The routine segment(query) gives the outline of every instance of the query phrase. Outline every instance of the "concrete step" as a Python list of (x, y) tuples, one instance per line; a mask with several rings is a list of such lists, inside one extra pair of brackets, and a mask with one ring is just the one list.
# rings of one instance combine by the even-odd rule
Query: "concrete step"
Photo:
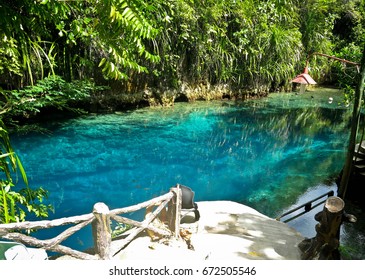
[(356, 156), (356, 153), (355, 156), (353, 158), (353, 163), (357, 165), (365, 164), (365, 158), (363, 158)]
[(365, 159), (365, 153), (357, 152), (356, 153), (355, 151), (354, 156), (360, 159)]
[(361, 144), (360, 148), (361, 152), (365, 153), (365, 141), (362, 141)]
[(362, 141), (360, 146), (360, 143), (359, 143), (355, 145), (355, 152), (358, 152), (364, 155), (365, 155), (365, 141)]

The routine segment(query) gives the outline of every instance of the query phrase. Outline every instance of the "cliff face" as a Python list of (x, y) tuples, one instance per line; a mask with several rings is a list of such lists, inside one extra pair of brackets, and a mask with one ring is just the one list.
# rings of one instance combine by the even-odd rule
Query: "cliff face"
[[(213, 85), (207, 82), (193, 83), (182, 82), (178, 87), (172, 88), (145, 84), (139, 87), (126, 87), (123, 82), (118, 81), (114, 82), (110, 86), (109, 90), (96, 92), (91, 96), (90, 103), (79, 104), (82, 108), (92, 112), (108, 112), (119, 111), (149, 106), (154, 107), (170, 107), (176, 102), (190, 102), (198, 100), (203, 100), (207, 101), (216, 100), (242, 100), (260, 98), (268, 95), (270, 90), (266, 85), (256, 89), (244, 88), (235, 88), (228, 84), (221, 83)], [(291, 84), (290, 87), (279, 89), (282, 91), (287, 91), (291, 90)]]

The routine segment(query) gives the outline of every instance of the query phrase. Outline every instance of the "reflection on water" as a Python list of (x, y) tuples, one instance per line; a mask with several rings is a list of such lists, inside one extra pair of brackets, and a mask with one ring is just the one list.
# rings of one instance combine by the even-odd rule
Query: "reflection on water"
[[(177, 183), (188, 185), (196, 191), (196, 200), (231, 200), (246, 204), (269, 216), (274, 217), (293, 204), (309, 189), (320, 185), (337, 174), (342, 169), (348, 136), (349, 110), (341, 104), (342, 98), (337, 90), (318, 90), (303, 95), (287, 94), (274, 94), (264, 99), (240, 103), (232, 102), (211, 102), (179, 103), (168, 109), (144, 109), (107, 115), (92, 115), (62, 122), (39, 124), (51, 132), (49, 136), (32, 133), (20, 136), (13, 135), (14, 146), (21, 156), (32, 186), (42, 186), (50, 191), (50, 202), (55, 205), (56, 211), (51, 218), (90, 213), (94, 203), (104, 201), (111, 209), (134, 204), (161, 194)], [(91, 243), (84, 234), (82, 246), (88, 247)], [(334, 100), (330, 105), (327, 99), (332, 96)]]
[[(343, 223), (341, 227), (340, 240), (340, 245), (341, 257), (344, 259), (365, 259), (365, 215), (363, 206), (357, 205), (352, 202), (345, 200), (345, 212), (355, 215), (357, 219), (357, 223)], [(319, 223), (314, 219), (314, 215), (322, 210), (325, 204), (320, 204), (311, 211), (293, 220), (288, 222), (288, 225), (294, 228), (301, 233), (304, 237), (309, 238), (316, 236), (315, 226)], [(327, 184), (323, 184), (310, 188), (302, 195), (298, 198), (295, 204), (282, 211), (284, 213), (313, 199), (329, 191), (333, 190), (336, 195), (337, 188), (336, 183)], [(303, 212), (303, 208), (282, 219), (282, 222), (289, 218)], [(326, 197), (325, 197), (319, 201), (325, 201)]]

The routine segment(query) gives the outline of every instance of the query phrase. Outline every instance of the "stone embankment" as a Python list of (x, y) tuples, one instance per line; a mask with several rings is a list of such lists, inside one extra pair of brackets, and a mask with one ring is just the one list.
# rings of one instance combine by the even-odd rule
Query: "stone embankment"
[(140, 108), (148, 106), (153, 107), (169, 107), (173, 106), (175, 102), (190, 102), (198, 100), (203, 100), (207, 101), (216, 100), (241, 100), (254, 99), (267, 96), (269, 92), (269, 88), (265, 87), (260, 87), (254, 90), (244, 89), (241, 88), (237, 89), (232, 88), (227, 84), (222, 84), (212, 85), (208, 83), (202, 82), (194, 84), (182, 83), (177, 89), (165, 88), (153, 88), (147, 87), (135, 92), (124, 91), (119, 88), (112, 88), (107, 91), (96, 92), (91, 98), (90, 106), (83, 108), (93, 113), (122, 111), (128, 109)]

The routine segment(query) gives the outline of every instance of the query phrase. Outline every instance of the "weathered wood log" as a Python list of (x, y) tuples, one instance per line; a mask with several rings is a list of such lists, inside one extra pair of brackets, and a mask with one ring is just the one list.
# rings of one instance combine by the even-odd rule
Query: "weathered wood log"
[(108, 206), (103, 203), (99, 202), (94, 205), (93, 212), (95, 219), (92, 223), (92, 230), (94, 242), (95, 253), (99, 255), (100, 259), (107, 260), (111, 258), (110, 250), (111, 244), (111, 234), (110, 221), (109, 210)]
[(96, 255), (92, 255), (84, 252), (78, 251), (62, 245), (55, 245), (57, 246), (53, 247), (53, 251), (56, 252), (63, 254), (61, 255), (66, 255), (74, 257), (78, 259), (85, 260), (99, 260), (99, 257)]
[[(142, 222), (136, 221), (123, 217), (122, 217), (115, 215), (111, 215), (110, 218), (115, 220), (118, 222), (135, 226), (136, 227), (141, 227), (143, 226)], [(150, 224), (151, 225), (148, 225), (146, 229), (150, 230), (160, 235), (165, 236), (170, 234), (170, 232), (160, 228), (158, 228)]]
[[(110, 219), (111, 217), (118, 221), (137, 226), (128, 237), (124, 239), (121, 248), (123, 248), (139, 234), (143, 230), (148, 229), (153, 231), (162, 236), (172, 236), (170, 231), (158, 228), (150, 224), (173, 197), (175, 197), (173, 205), (170, 209), (174, 209), (174, 221), (175, 235), (178, 234), (181, 203), (181, 192), (175, 190), (163, 195), (133, 206), (116, 209), (109, 211), (108, 207), (102, 203), (98, 203), (94, 205), (93, 213), (65, 218), (50, 220), (4, 224), (0, 225), (0, 237), (11, 240), (14, 240), (31, 246), (40, 248), (66, 255), (69, 255), (79, 259), (109, 259), (111, 256), (111, 236)], [(92, 224), (95, 251), (97, 255), (92, 255), (69, 248), (59, 244), (64, 240), (90, 223)], [(50, 228), (69, 224), (76, 224), (52, 239), (42, 240), (13, 231), (25, 231)], [(115, 215), (137, 211), (143, 208), (158, 205), (159, 205), (153, 213), (142, 222), (135, 221)]]
[[(33, 230), (50, 228), (74, 223), (75, 224), (88, 220), (94, 217), (92, 213), (76, 216), (57, 219), (52, 220), (34, 221), (28, 221), (16, 223), (2, 224), (0, 226), (0, 236), (8, 232), (16, 230)], [(170, 192), (163, 195), (141, 203), (139, 204), (127, 207), (115, 209), (110, 211), (110, 214), (114, 214), (114, 215), (132, 212), (137, 211), (143, 208), (147, 207), (151, 205), (155, 205), (162, 201), (171, 199), (170, 198), (175, 195), (171, 192)]]
[(73, 234), (89, 224), (93, 221), (93, 218), (90, 219), (67, 229), (55, 237), (51, 239), (43, 240), (36, 239), (36, 238), (19, 233), (13, 232), (7, 233), (1, 237), (3, 238), (11, 240), (19, 240), (21, 239), (23, 244), (52, 251), (53, 247), (59, 244)]
[(49, 240), (48, 241), (49, 245), (44, 249), (48, 249), (51, 250), (54, 246), (59, 244), (70, 236), (84, 227), (90, 224), (94, 219), (95, 218), (90, 218), (92, 219), (87, 220), (67, 229), (55, 237)]
[(118, 246), (118, 250), (115, 250), (115, 252), (113, 252), (113, 256), (114, 256), (122, 250), (140, 233), (148, 227), (150, 223), (154, 220), (161, 211), (167, 204), (170, 200), (171, 199), (167, 200), (166, 200), (159, 205), (142, 223), (140, 227), (136, 228), (134, 228), (128, 236), (124, 239), (119, 242)]
[(28, 221), (16, 223), (2, 224), (0, 226), (0, 236), (4, 233), (16, 230), (33, 230), (50, 228), (60, 226), (66, 225), (74, 223), (74, 224), (82, 222), (89, 220), (93, 218), (93, 213), (88, 214), (63, 218), (51, 220), (35, 221)]
[(332, 196), (327, 199), (322, 212), (321, 212), (316, 215), (316, 220), (320, 222), (315, 227), (317, 233), (315, 237), (311, 239), (306, 239), (299, 244), (299, 247), (302, 252), (302, 259), (338, 259), (339, 235), (339, 231), (344, 215), (344, 209), (345, 203), (341, 198)]
[(141, 209), (145, 208), (152, 205), (156, 205), (162, 201), (164, 201), (169, 200), (175, 195), (171, 192), (165, 194), (147, 201), (140, 203), (139, 204), (127, 207), (115, 209), (110, 211), (110, 214), (116, 215), (121, 214), (137, 211)]
[(169, 218), (168, 216), (169, 221), (168, 222), (170, 230), (174, 233), (174, 238), (178, 239), (180, 235), (180, 218), (181, 214), (182, 196), (182, 192), (178, 184), (176, 188), (171, 188), (170, 190), (173, 194), (174, 192), (174, 196), (170, 201), (168, 206), (169, 212)]
[[(42, 248), (46, 248), (51, 245), (49, 240), (40, 240), (36, 238), (26, 235), (19, 233), (17, 233), (13, 232), (15, 233), (10, 233), (6, 234), (3, 238), (19, 242), (23, 244), (26, 244), (33, 247)], [(62, 254), (63, 255), (68, 255), (77, 258), (77, 259), (94, 260), (98, 259), (98, 257), (93, 255), (78, 251), (62, 245), (53, 245), (51, 251)]]

